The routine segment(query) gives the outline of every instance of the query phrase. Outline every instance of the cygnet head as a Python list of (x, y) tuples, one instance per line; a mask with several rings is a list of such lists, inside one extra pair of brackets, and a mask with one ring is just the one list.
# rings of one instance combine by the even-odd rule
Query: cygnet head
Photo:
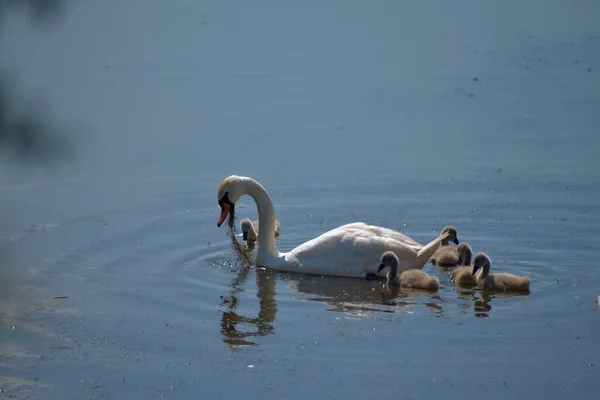
[(380, 265), (377, 271), (377, 273), (381, 272), (384, 268), (389, 267), (390, 269), (387, 275), (396, 276), (397, 272), (399, 260), (395, 253), (391, 251), (385, 251), (381, 257), (380, 261)]
[(257, 239), (257, 235), (252, 223), (250, 219), (246, 218), (243, 218), (240, 223), (240, 227), (242, 231), (242, 236), (244, 241), (256, 241)]
[(458, 245), (459, 241), (457, 237), (457, 231), (455, 227), (451, 226), (445, 226), (441, 232), (441, 234), (446, 234), (444, 233), (449, 232), (449, 236), (444, 240), (446, 241), (452, 241), (456, 244)]
[(475, 255), (475, 256), (473, 260), (473, 273), (471, 274), (475, 275), (480, 268), (483, 269), (484, 274), (488, 273), (491, 267), (491, 261), (489, 257), (484, 253), (480, 252)]
[(459, 257), (458, 265), (460, 265), (465, 266), (470, 265), (472, 257), (472, 250), (468, 243), (467, 242), (463, 242), (458, 245), (457, 250)]

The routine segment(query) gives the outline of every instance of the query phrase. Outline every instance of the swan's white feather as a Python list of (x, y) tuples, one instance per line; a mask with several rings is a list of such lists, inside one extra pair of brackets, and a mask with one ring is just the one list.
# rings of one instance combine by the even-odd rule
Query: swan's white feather
[[(425, 247), (404, 234), (387, 228), (359, 223), (353, 223), (336, 228), (300, 245), (284, 255), (286, 262), (276, 268), (280, 269), (311, 274), (356, 277), (365, 277), (367, 273), (376, 273), (380, 263), (380, 257), (386, 251), (391, 250), (399, 257), (399, 271), (415, 268), (422, 268), (431, 254), (422, 254), (419, 258), (419, 251)], [(433, 253), (442, 239), (438, 238), (429, 245), (429, 253)], [(383, 271), (379, 274), (383, 276)]]

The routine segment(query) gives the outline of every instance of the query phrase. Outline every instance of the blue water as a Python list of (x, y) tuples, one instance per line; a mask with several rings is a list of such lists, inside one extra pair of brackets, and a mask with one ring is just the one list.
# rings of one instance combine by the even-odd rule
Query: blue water
[[(47, 122), (71, 135), (75, 159), (34, 168), (3, 161), (0, 176), (0, 391), (14, 398), (92, 399), (127, 398), (354, 398), (393, 396), (404, 398), (597, 398), (600, 365), (597, 248), (600, 178), (599, 114), (600, 94), (600, 6), (594, 2), (539, 1), (490, 4), (472, 1), (284, 3), (269, 1), (247, 4), (177, 1), (93, 1), (64, 3), (64, 11), (54, 23), (39, 28), (17, 10), (4, 15), (0, 29), (1, 62), (16, 87), (15, 107), (24, 107), (33, 98)], [(532, 277), (531, 294), (516, 296), (454, 286), (448, 272), (427, 264), (424, 269), (443, 283), (436, 294), (390, 289), (381, 282), (296, 275), (240, 265), (224, 229), (218, 227), (217, 186), (229, 174), (252, 176), (268, 188), (281, 226), (278, 250), (285, 251), (341, 224), (362, 221), (399, 230), (422, 243), (430, 242), (447, 223), (457, 227), (460, 240), (491, 256), (494, 270)], [(236, 208), (239, 219), (258, 215), (250, 197), (243, 197)]]

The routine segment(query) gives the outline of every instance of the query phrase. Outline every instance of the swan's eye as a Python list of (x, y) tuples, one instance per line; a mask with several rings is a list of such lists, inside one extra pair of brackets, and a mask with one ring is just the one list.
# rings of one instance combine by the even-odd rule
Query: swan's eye
[(221, 199), (219, 201), (219, 205), (223, 204), (223, 203), (232, 205), (233, 203), (229, 200), (228, 196), (228, 192), (225, 192), (225, 193)]

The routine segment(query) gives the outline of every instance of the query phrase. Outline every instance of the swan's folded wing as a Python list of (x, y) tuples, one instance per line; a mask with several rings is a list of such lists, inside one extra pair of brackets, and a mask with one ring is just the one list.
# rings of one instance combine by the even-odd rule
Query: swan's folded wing
[(352, 243), (343, 240), (344, 232), (340, 231), (329, 231), (309, 241), (302, 244), (284, 255), (287, 263), (285, 268), (295, 272), (322, 275), (356, 277), (364, 277), (365, 273), (359, 260), (355, 260), (355, 258), (352, 254)]
[[(357, 259), (362, 259), (363, 264), (368, 265), (369, 272), (375, 272), (380, 264), (381, 255), (386, 251), (391, 250), (396, 254), (399, 260), (399, 269), (402, 270), (413, 267), (413, 261), (416, 260), (418, 253), (422, 246), (414, 241), (408, 241), (404, 240), (405, 235), (393, 235), (394, 231), (389, 230), (383, 231), (377, 231), (375, 236), (373, 231), (357, 230), (346, 233), (346, 239), (352, 243), (352, 249), (354, 254)], [(375, 268), (375, 271), (370, 270)]]
[(398, 231), (387, 228), (374, 225), (369, 225), (362, 222), (357, 222), (344, 225), (337, 228), (333, 229), (333, 231), (339, 230), (343, 230), (348, 232), (357, 231), (363, 232), (392, 239), (395, 241), (400, 242), (407, 246), (412, 247), (418, 247), (420, 248), (424, 246), (410, 237)]
[(386, 251), (391, 250), (396, 253), (400, 261), (400, 269), (407, 269), (413, 267), (419, 250), (423, 246), (411, 240), (405, 241), (406, 236), (385, 228), (380, 228), (358, 223), (329, 231), (316, 238), (301, 245), (286, 254), (286, 261), (296, 264), (294, 270), (300, 272), (327, 275), (362, 277), (369, 272), (376, 272), (380, 263), (380, 257)]

